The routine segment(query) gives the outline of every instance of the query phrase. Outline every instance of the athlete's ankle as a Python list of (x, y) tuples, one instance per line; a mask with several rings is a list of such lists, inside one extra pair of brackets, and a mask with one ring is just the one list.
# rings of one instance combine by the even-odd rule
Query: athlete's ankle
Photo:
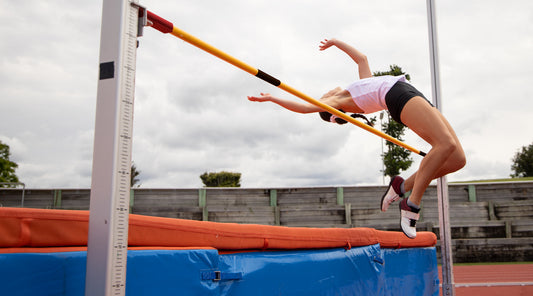
[(414, 203), (409, 199), (407, 201), (407, 205), (415, 209), (420, 209), (420, 206)]

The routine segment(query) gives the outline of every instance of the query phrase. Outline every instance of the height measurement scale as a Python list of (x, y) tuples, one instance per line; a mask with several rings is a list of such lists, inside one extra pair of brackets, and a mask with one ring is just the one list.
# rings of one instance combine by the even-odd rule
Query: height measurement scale
[(132, 138), (137, 38), (142, 28), (138, 26), (140, 12), (144, 14), (144, 9), (137, 6), (137, 1), (121, 0), (103, 0), (99, 69), (95, 129), (90, 207), (85, 295), (125, 295), (128, 234)]

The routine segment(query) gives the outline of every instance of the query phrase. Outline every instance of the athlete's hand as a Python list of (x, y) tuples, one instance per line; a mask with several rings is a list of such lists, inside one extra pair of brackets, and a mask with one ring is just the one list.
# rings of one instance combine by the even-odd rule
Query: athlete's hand
[(270, 101), (274, 98), (273, 97), (271, 94), (267, 93), (260, 93), (260, 96), (249, 96), (247, 97), (249, 101), (257, 102), (261, 102)]
[(331, 39), (324, 39), (324, 40), (320, 42), (319, 49), (320, 50), (322, 51), (334, 45), (335, 45), (335, 39), (333, 38)]

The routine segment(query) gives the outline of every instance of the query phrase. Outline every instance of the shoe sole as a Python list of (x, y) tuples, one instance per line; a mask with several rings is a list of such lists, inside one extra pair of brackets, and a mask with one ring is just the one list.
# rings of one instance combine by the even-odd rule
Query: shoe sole
[[(383, 202), (388, 193), (390, 189), (394, 190), (394, 188), (392, 188), (392, 184), (393, 180), (392, 178), (391, 181), (390, 180), (389, 185), (386, 191), (382, 197), (380, 204), (380, 209), (382, 212), (386, 212), (388, 210), (383, 210)], [(389, 205), (390, 207), (390, 204)]]
[(382, 212), (386, 212), (386, 210), (383, 210), (383, 204), (384, 200), (387, 195), (388, 191), (389, 193), (390, 185), (389, 187), (382, 197), (380, 204), (380, 209)]

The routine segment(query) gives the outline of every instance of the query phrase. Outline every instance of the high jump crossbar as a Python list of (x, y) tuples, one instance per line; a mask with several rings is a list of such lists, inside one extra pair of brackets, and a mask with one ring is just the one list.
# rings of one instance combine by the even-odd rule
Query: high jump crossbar
[(324, 110), (353, 124), (384, 139), (422, 156), (426, 156), (426, 153), (404, 143), (393, 137), (357, 120), (338, 110), (315, 99), (297, 90), (274, 77), (237, 59), (190, 34), (174, 26), (173, 23), (147, 10), (147, 19), (152, 27), (163, 33), (169, 33), (237, 67), (252, 75), (257, 77), (291, 94), (319, 107)]

